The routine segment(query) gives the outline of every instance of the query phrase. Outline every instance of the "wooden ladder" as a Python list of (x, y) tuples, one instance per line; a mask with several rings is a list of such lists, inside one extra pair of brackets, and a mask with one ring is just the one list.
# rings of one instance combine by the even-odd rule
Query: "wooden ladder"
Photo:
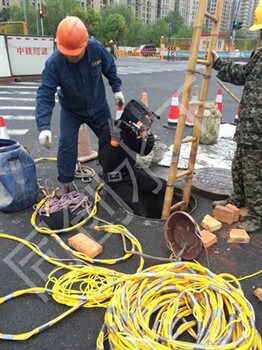
[[(214, 16), (206, 12), (208, 0), (199, 0), (195, 23), (194, 34), (193, 33), (191, 52), (185, 76), (185, 83), (184, 83), (179, 115), (176, 131), (174, 137), (173, 149), (172, 154), (165, 196), (161, 219), (166, 220), (171, 213), (176, 210), (186, 210), (188, 206), (191, 193), (192, 182), (197, 153), (201, 131), (202, 120), (212, 72), (212, 50), (216, 50), (220, 24), (220, 19), (222, 15), (224, 0), (217, 0)], [(184, 134), (186, 115), (189, 108), (189, 103), (196, 66), (196, 64), (201, 64), (205, 66), (200, 92), (198, 108), (196, 114), (191, 137), (183, 138)], [(205, 59), (199, 59), (197, 58), (205, 17), (212, 21), (211, 35), (209, 44)], [(187, 169), (182, 171), (178, 172), (178, 165), (181, 147), (182, 143), (191, 143), (191, 146)], [(181, 201), (172, 206), (175, 181), (185, 177), (185, 181)]]

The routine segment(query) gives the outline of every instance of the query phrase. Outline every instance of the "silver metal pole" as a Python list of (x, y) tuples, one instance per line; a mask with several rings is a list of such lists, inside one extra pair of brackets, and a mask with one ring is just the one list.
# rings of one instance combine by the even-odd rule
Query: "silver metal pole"
[(22, 0), (22, 6), (23, 10), (24, 20), (28, 26), (27, 21), (27, 17), (26, 4), (26, 0)]
[(232, 49), (234, 50), (235, 41), (235, 37), (236, 31), (234, 28), (232, 31)]
[(35, 10), (36, 16), (35, 14), (36, 20), (36, 25), (37, 31), (37, 35), (39, 35), (39, 30), (38, 15), (38, 0), (36, 0), (35, 3)]
[[(44, 35), (44, 28), (43, 21), (43, 17), (40, 17), (41, 31), (43, 37)], [(39, 0), (39, 9), (43, 10), (42, 9), (42, 0)]]

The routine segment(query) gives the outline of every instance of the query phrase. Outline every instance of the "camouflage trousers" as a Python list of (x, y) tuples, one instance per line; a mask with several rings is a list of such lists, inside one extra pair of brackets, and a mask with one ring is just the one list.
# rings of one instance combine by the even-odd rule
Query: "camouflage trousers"
[(249, 217), (262, 224), (262, 150), (258, 149), (255, 149), (251, 146), (238, 145), (232, 162), (232, 170), (233, 192), (229, 198), (232, 203), (239, 207), (244, 207), (248, 208), (249, 212)]

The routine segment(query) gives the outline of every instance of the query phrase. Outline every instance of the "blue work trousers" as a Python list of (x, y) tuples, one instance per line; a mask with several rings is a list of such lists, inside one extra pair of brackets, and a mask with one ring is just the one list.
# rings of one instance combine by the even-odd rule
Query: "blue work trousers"
[(100, 126), (106, 122), (111, 116), (109, 108), (107, 104), (100, 113), (98, 113), (94, 116), (90, 117), (87, 115), (82, 114), (84, 113), (78, 114), (67, 110), (61, 107), (60, 120), (60, 133), (58, 151), (57, 157), (58, 179), (59, 183), (68, 183), (74, 180), (74, 175), (76, 167), (78, 151), (78, 132), (81, 125), (85, 123), (90, 127), (97, 137), (99, 136)]

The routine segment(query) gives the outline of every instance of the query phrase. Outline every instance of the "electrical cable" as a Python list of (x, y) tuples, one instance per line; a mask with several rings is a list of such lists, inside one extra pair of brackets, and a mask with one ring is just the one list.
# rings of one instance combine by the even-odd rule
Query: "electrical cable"
[(119, 283), (124, 282), (121, 287), (116, 289), (107, 309), (104, 319), (104, 324), (97, 339), (97, 350), (104, 350), (105, 343), (109, 344), (109, 349), (120, 350), (152, 350), (174, 349), (179, 350), (238, 350), (262, 349), (261, 337), (255, 327), (255, 315), (251, 304), (244, 296), (240, 285), (235, 277), (228, 275), (235, 283), (235, 287), (219, 275), (216, 275), (202, 265), (190, 262), (178, 262), (151, 267), (134, 275), (119, 279)]
[[(252, 349), (261, 349), (262, 344), (261, 339), (255, 327), (255, 318), (252, 306), (246, 299), (237, 278), (228, 274), (216, 275), (200, 264), (189, 262), (179, 262), (154, 266), (134, 274), (128, 275), (105, 268), (88, 265), (66, 265), (61, 262), (47, 256), (34, 244), (17, 237), (1, 233), (0, 237), (17, 241), (25, 245), (48, 262), (59, 267), (49, 275), (45, 288), (31, 288), (15, 292), (0, 298), (0, 304), (25, 294), (38, 293), (45, 293), (52, 296), (59, 303), (66, 304), (70, 309), (48, 322), (28, 332), (17, 334), (7, 334), (0, 332), (0, 339), (11, 340), (24, 340), (52, 326), (65, 317), (82, 307), (107, 307), (105, 322), (97, 339), (97, 350), (104, 349), (104, 344), (108, 337), (111, 349), (125, 349), (130, 350), (139, 349), (204, 349), (208, 350), (215, 349), (229, 350), (238, 348), (243, 350)], [(123, 228), (112, 225), (104, 225), (103, 229), (122, 233)], [(176, 340), (183, 335), (187, 333), (196, 341), (192, 343)], [(228, 280), (235, 282), (235, 288)], [(69, 270), (63, 275), (63, 269)]]
[[(82, 260), (87, 261), (91, 263), (108, 264), (115, 264), (118, 262), (126, 260), (132, 256), (132, 251), (142, 252), (142, 248), (139, 242), (134, 235), (131, 234), (124, 226), (118, 225), (111, 225), (95, 226), (95, 231), (102, 231), (118, 234), (122, 234), (129, 240), (131, 244), (131, 248), (129, 252), (120, 257), (112, 259), (102, 259), (92, 258), (80, 252), (78, 252), (70, 248), (58, 235), (58, 234), (66, 232), (70, 232), (82, 226), (88, 222), (97, 212), (97, 204), (100, 200), (99, 192), (103, 186), (101, 182), (97, 187), (94, 197), (94, 202), (91, 211), (86, 206), (87, 217), (83, 219), (76, 224), (65, 228), (59, 229), (51, 229), (45, 226), (39, 226), (37, 223), (37, 216), (44, 210), (50, 210), (49, 200), (54, 199), (55, 191), (48, 195), (44, 198), (37, 204), (33, 213), (31, 217), (31, 223), (35, 230), (40, 233), (47, 234), (54, 238), (63, 249), (70, 253), (74, 256)], [(144, 264), (144, 260), (142, 256), (140, 256), (139, 265), (138, 270), (142, 270)], [(42, 209), (46, 207), (49, 209)]]
[[(139, 241), (122, 225), (114, 225), (96, 217), (97, 205), (100, 199), (99, 192), (102, 186), (100, 183), (95, 192), (93, 207), (87, 210), (87, 218), (75, 225), (61, 230), (51, 230), (45, 227), (39, 227), (36, 223), (36, 219), (42, 205), (54, 195), (53, 191), (39, 202), (31, 218), (32, 225), (38, 232), (51, 235), (67, 251), (77, 257), (78, 264), (65, 264), (62, 259), (54, 259), (43, 253), (37, 245), (24, 239), (0, 232), (0, 238), (13, 240), (24, 245), (49, 263), (58, 267), (49, 274), (45, 287), (38, 287), (19, 290), (0, 298), (0, 305), (14, 298), (29, 294), (40, 294), (44, 293), (51, 296), (57, 302), (71, 307), (58, 316), (30, 331), (18, 334), (8, 334), (0, 332), (0, 339), (9, 340), (24, 340), (49, 328), (64, 318), (81, 308), (101, 307), (106, 308), (104, 323), (97, 339), (97, 350), (104, 350), (105, 343), (113, 350), (163, 350), (167, 349), (186, 350), (229, 350), (233, 349), (248, 350), (262, 350), (262, 340), (255, 326), (255, 315), (252, 305), (244, 296), (239, 279), (227, 273), (216, 275), (207, 268), (197, 262), (174, 262), (153, 266), (142, 271), (144, 263), (142, 248)], [(96, 218), (105, 224), (93, 227), (97, 231), (103, 231), (121, 235), (123, 241), (125, 254), (122, 258), (112, 259), (90, 259), (84, 254), (73, 251), (61, 240), (57, 233), (68, 232), (82, 225), (92, 218)], [(134, 254), (140, 255), (140, 261), (136, 273), (129, 275), (102, 267), (97, 267), (85, 261), (112, 264), (126, 259)], [(241, 277), (242, 280), (260, 274), (262, 270), (249, 276)], [(131, 248), (127, 251), (125, 239), (130, 240)]]
[(51, 194), (47, 195), (35, 206), (35, 210), (32, 215), (31, 218), (31, 223), (37, 232), (45, 234), (55, 234), (60, 233), (69, 232), (84, 225), (92, 216), (96, 214), (97, 210), (97, 202), (100, 201), (99, 191), (102, 189), (103, 185), (101, 182), (97, 187), (95, 192), (94, 199), (93, 207), (91, 211), (87, 211), (87, 217), (82, 220), (78, 223), (72, 226), (56, 230), (53, 230), (49, 228), (44, 226), (40, 226), (36, 223), (37, 221), (37, 217), (41, 208), (47, 204), (47, 207), (50, 200), (50, 199), (55, 197), (55, 191), (52, 191)]
[[(33, 243), (18, 237), (0, 232), (0, 238), (12, 240), (20, 243), (24, 245), (46, 261), (58, 267), (58, 268), (51, 273), (47, 281), (45, 288), (39, 287), (30, 288), (16, 291), (0, 298), (0, 305), (1, 305), (10, 300), (27, 294), (45, 294), (50, 295), (58, 302), (72, 307), (64, 312), (60, 315), (42, 325), (37, 327), (30, 331), (18, 334), (7, 334), (0, 331), (0, 339), (7, 340), (25, 340), (49, 328), (58, 322), (83, 306), (88, 307), (107, 307), (108, 299), (112, 294), (107, 293), (113, 287), (116, 282), (123, 274), (106, 268), (89, 265), (67, 265), (58, 260), (50, 257), (44, 253)], [(68, 272), (61, 277), (64, 282), (67, 278), (70, 282), (68, 290), (60, 286), (61, 279), (54, 276), (56, 272), (61, 272), (65, 270)], [(81, 283), (79, 292), (73, 289), (72, 278), (78, 287), (81, 279)], [(106, 292), (104, 293), (99, 292), (102, 286), (106, 286)], [(91, 288), (88, 283), (88, 282), (90, 282)], [(84, 284), (86, 287), (82, 288)]]
[(93, 177), (94, 177), (95, 173), (95, 171), (91, 168), (87, 166), (84, 166), (79, 162), (78, 161), (74, 175), (75, 178), (80, 178), (82, 182), (86, 183), (91, 182)]
[[(80, 178), (82, 182), (91, 182), (92, 178), (93, 176), (94, 178), (95, 173), (94, 169), (90, 168), (92, 167), (84, 166), (80, 163), (82, 162), (77, 162), (77, 163), (74, 175), (75, 178)], [(38, 158), (34, 159), (34, 161), (36, 164), (41, 162), (44, 161), (49, 161), (56, 162), (58, 158), (54, 157), (41, 157), (43, 158)]]

